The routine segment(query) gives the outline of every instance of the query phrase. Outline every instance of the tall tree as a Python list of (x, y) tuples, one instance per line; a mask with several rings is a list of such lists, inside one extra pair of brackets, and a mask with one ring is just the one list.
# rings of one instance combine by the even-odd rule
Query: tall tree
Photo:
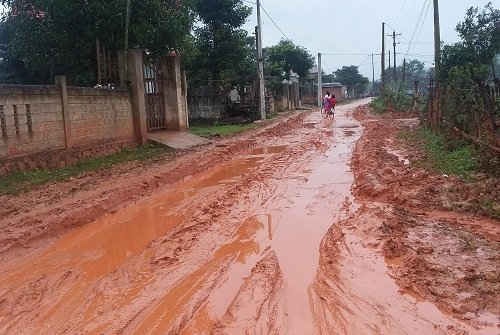
[(306, 48), (296, 45), (291, 41), (287, 40), (281, 40), (278, 44), (264, 49), (265, 65), (265, 73), (268, 78), (268, 84), (272, 89), (279, 88), (283, 80), (289, 80), (291, 72), (297, 73), (301, 78), (305, 78), (309, 71), (314, 65), (314, 58)]
[(193, 8), (196, 13), (199, 23), (194, 30), (194, 47), (189, 58), (188, 67), (190, 74), (190, 81), (199, 84), (213, 84), (218, 83), (224, 85), (248, 80), (255, 71), (254, 40), (242, 27), (251, 12), (251, 8), (245, 5), (242, 0), (193, 0)]
[(357, 95), (361, 94), (365, 92), (367, 88), (369, 83), (369, 79), (363, 76), (359, 72), (359, 68), (356, 66), (350, 65), (352, 66), (344, 66), (336, 71), (335, 72), (335, 80), (345, 85), (350, 95)]
[[(96, 79), (96, 57), (95, 46), (97, 37), (111, 52), (124, 48), (125, 10), (125, 0), (94, 0), (78, 1), (56, 0), (6, 0), (2, 2), (9, 7), (9, 12), (3, 23), (8, 44), (7, 52), (8, 64), (17, 64), (12, 80), (39, 83), (51, 82), (54, 74), (65, 73), (73, 84), (94, 84)], [(129, 36), (130, 46), (145, 48), (154, 53), (163, 53), (169, 50), (181, 48), (191, 27), (192, 19), (188, 5), (183, 2), (172, 0), (143, 0), (132, 2)]]

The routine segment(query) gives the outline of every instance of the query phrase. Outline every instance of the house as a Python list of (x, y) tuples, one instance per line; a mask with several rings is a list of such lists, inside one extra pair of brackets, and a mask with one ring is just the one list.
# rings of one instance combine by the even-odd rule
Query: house
[(338, 101), (341, 101), (347, 98), (347, 88), (342, 84), (337, 82), (333, 82), (331, 83), (323, 83), (322, 86), (322, 96), (326, 95), (327, 92), (331, 92), (330, 93), (335, 95)]
[[(310, 69), (308, 74), (305, 79), (301, 84), (300, 89), (300, 96), (301, 102), (305, 104), (316, 105), (318, 100), (318, 71), (317, 66)], [(339, 102), (347, 98), (347, 90), (345, 86), (341, 83), (335, 82), (329, 83), (322, 83), (322, 97), (328, 92), (334, 94)]]

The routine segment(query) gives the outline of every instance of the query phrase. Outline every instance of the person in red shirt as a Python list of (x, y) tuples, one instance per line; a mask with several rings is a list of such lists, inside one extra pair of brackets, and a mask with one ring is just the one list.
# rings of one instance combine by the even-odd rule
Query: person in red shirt
[(327, 114), (333, 118), (334, 117), (334, 113), (335, 107), (337, 102), (336, 97), (334, 94), (332, 94), (329, 100), (329, 104), (330, 108)]

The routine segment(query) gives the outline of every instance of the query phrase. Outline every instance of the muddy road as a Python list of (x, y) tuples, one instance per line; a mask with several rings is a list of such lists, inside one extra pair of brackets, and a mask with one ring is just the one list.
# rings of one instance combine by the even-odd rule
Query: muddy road
[[(297, 114), (263, 129), (184, 156), (165, 166), (152, 166), (117, 177), (106, 176), (89, 187), (74, 191), (78, 181), (47, 191), (32, 191), (29, 209), (20, 210), (20, 199), (4, 201), (9, 206), (0, 224), (3, 245), (0, 268), (0, 334), (381, 334), (499, 334), (495, 302), (477, 312), (474, 320), (460, 318), (430, 297), (417, 295), (404, 284), (384, 251), (384, 236), (377, 237), (377, 224), (385, 220), (379, 212), (389, 208), (368, 203), (362, 194), (373, 194), (359, 189), (351, 165), (357, 168), (356, 179), (360, 180), (369, 173), (351, 164), (356, 145), (363, 132), (362, 124), (353, 117), (356, 108), (369, 102), (365, 100), (338, 107), (335, 120), (323, 120), (318, 112)], [(494, 256), (497, 251), (496, 234), (482, 248)], [(365, 157), (358, 146), (357, 163)], [(489, 260), (494, 268), (498, 258)]]

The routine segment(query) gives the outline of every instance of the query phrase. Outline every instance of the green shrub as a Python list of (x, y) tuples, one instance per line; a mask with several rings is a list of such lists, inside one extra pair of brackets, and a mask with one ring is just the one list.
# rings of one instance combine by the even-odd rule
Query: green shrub
[(452, 141), (448, 140), (441, 134), (436, 133), (426, 128), (421, 128), (418, 132), (416, 137), (422, 144), (427, 156), (427, 165), (436, 170), (444, 174), (455, 175), (466, 178), (478, 168), (478, 157), (475, 148), (471, 145), (464, 142)]

